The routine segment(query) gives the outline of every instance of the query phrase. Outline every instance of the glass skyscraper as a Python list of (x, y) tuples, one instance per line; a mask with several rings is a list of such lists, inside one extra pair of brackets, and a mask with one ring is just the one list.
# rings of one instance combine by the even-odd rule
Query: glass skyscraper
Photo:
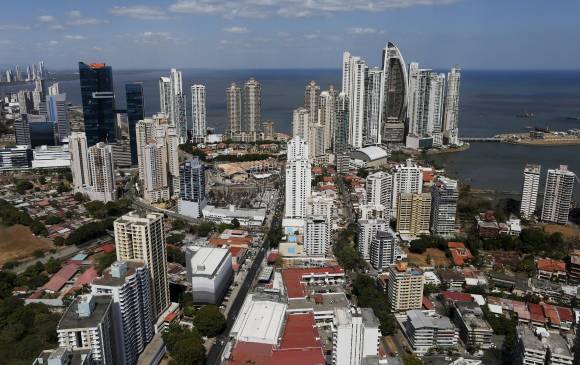
[(130, 140), (131, 161), (132, 165), (138, 165), (136, 134), (136, 125), (139, 121), (144, 119), (144, 106), (143, 87), (142, 83), (133, 83), (125, 85), (126, 96), (127, 112), (129, 136)]
[(84, 120), (85, 130), (88, 145), (91, 146), (99, 142), (112, 143), (116, 141), (116, 126), (115, 103), (113, 85), (112, 68), (103, 63), (97, 63), (87, 64), (79, 61), (79, 73)]

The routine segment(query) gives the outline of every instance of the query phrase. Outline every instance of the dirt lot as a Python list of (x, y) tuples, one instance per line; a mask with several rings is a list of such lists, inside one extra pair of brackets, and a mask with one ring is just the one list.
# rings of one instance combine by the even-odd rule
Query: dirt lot
[(580, 240), (580, 229), (573, 227), (569, 226), (565, 226), (554, 224), (547, 224), (545, 225), (544, 226), (544, 231), (548, 233), (561, 232), (564, 237), (569, 239)]
[(50, 239), (35, 237), (27, 227), (20, 225), (13, 225), (15, 226), (8, 227), (0, 226), (0, 265), (10, 261), (16, 261), (31, 256), (34, 251), (39, 250), (46, 251), (54, 247)]
[[(407, 248), (405, 251), (408, 256), (408, 261), (411, 266), (420, 266), (418, 267), (427, 266), (446, 266), (450, 265), (449, 259), (445, 256), (445, 252), (434, 248), (427, 248), (423, 254), (410, 253)], [(427, 261), (428, 256), (431, 258), (431, 262), (429, 264)]]

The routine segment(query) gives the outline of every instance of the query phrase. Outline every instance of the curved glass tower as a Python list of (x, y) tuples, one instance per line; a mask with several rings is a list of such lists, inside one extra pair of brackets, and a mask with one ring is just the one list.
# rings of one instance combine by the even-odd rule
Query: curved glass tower
[(406, 64), (398, 48), (393, 43), (389, 42), (387, 46), (383, 51), (383, 94), (381, 102), (382, 108), (382, 121), (386, 123), (390, 120), (397, 121), (403, 121), (406, 112), (407, 102), (407, 93), (408, 77)]

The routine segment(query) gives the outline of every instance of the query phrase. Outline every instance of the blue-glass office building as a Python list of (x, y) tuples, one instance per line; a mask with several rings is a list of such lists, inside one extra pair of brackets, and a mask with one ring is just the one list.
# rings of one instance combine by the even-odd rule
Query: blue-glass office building
[(137, 155), (136, 132), (136, 125), (139, 121), (144, 119), (144, 106), (143, 87), (142, 83), (125, 84), (126, 97), (127, 111), (126, 109), (127, 116), (129, 135), (130, 140), (131, 160), (132, 165), (138, 165)]

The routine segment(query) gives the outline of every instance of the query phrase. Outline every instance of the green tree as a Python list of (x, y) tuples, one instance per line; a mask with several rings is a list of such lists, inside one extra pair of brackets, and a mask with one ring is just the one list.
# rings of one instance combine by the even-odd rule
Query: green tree
[(53, 225), (61, 223), (64, 221), (63, 218), (56, 215), (50, 215), (45, 219), (45, 223), (49, 225)]
[(111, 253), (106, 253), (101, 256), (97, 259), (97, 263), (96, 267), (98, 272), (101, 273), (106, 269), (112, 265), (116, 260), (117, 259), (116, 252), (109, 252)]
[(30, 181), (26, 180), (21, 180), (17, 182), (15, 186), (16, 190), (19, 194), (24, 194), (29, 190), (33, 188), (33, 184)]
[(51, 258), (46, 262), (45, 266), (45, 270), (50, 274), (56, 273), (61, 267), (62, 266), (60, 261), (53, 258)]
[(171, 246), (167, 246), (167, 261), (177, 263), (183, 266), (187, 265), (186, 264), (185, 253), (181, 250), (178, 248)]
[(206, 305), (198, 310), (194, 319), (193, 322), (195, 326), (203, 336), (214, 337), (223, 331), (226, 324), (226, 320), (223, 314), (219, 310), (217, 306), (213, 305)]
[(172, 323), (167, 332), (163, 333), (163, 339), (167, 347), (169, 353), (176, 365), (193, 365), (202, 364), (205, 358), (205, 350), (201, 336), (197, 330), (191, 330), (181, 327), (176, 323)]
[(413, 355), (403, 355), (402, 357), (404, 365), (424, 365), (424, 362), (420, 359)]
[(231, 222), (232, 225), (234, 229), (238, 229), (240, 227), (240, 223), (238, 219), (237, 218), (233, 218)]
[(369, 174), (369, 173), (366, 169), (361, 167), (357, 171), (357, 176), (361, 177), (362, 178), (366, 178)]

